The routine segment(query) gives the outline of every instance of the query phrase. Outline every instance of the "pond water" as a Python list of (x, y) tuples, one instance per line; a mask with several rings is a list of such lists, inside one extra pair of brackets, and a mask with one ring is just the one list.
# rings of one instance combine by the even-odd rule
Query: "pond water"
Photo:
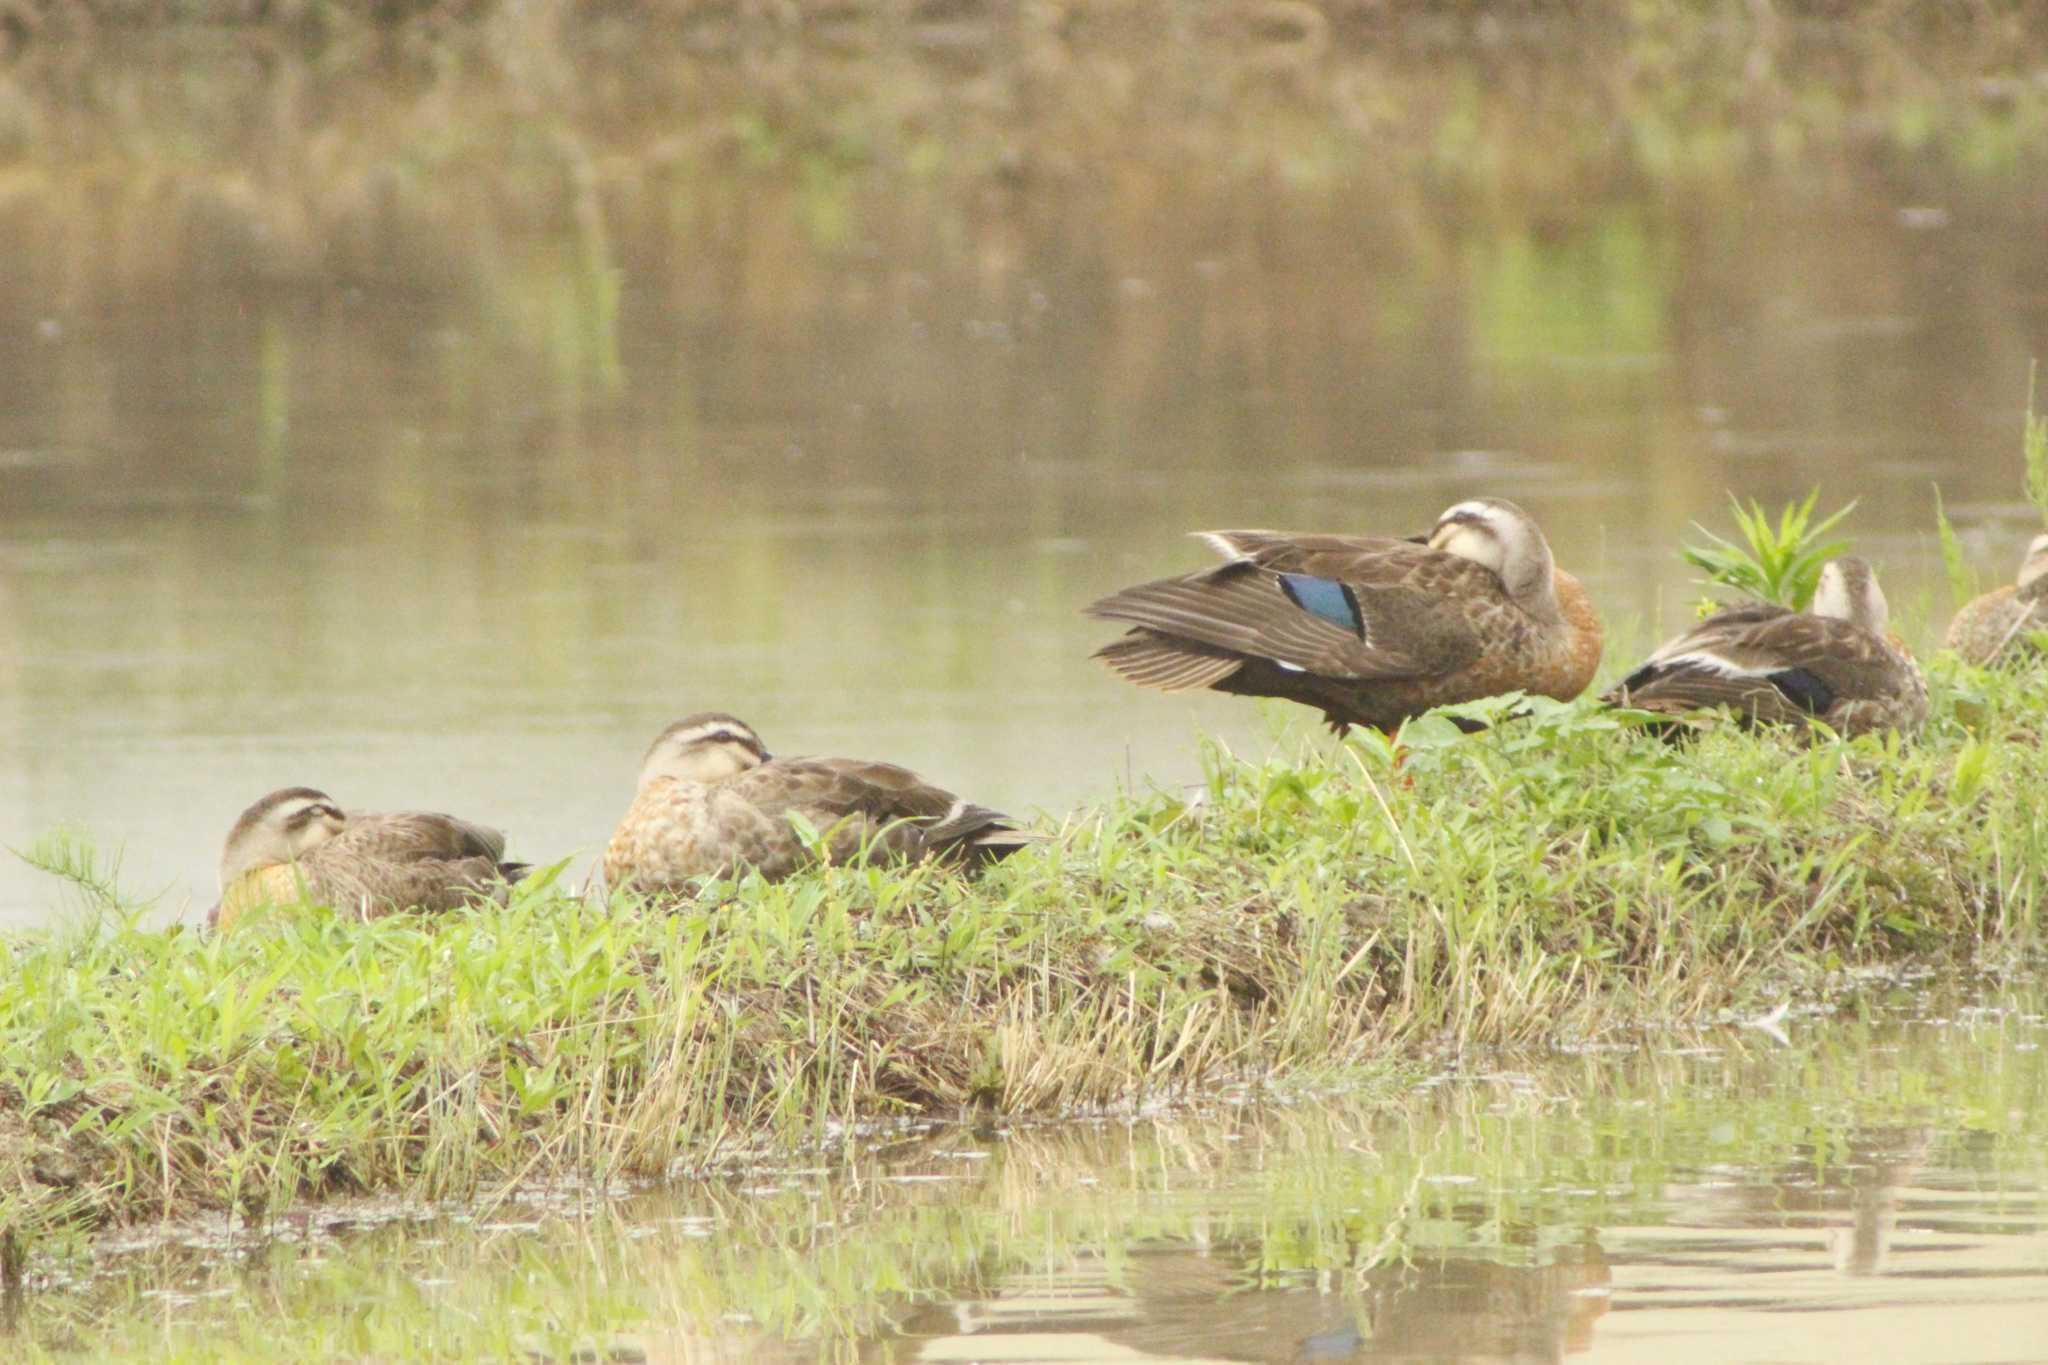
[[(260, 28), (19, 44), (0, 76), (0, 841), (15, 849), (64, 826), (122, 853), (121, 883), (167, 918), (204, 911), (224, 829), (260, 793), (303, 782), (356, 806), (444, 808), (509, 829), (516, 857), (588, 859), (623, 809), (643, 746), (668, 719), (703, 708), (742, 712), (778, 750), (893, 758), (1001, 808), (1058, 813), (1118, 783), (1191, 779), (1198, 730), (1257, 746), (1287, 708), (1137, 694), (1087, 659), (1109, 632), (1077, 611), (1105, 589), (1203, 562), (1185, 530), (1246, 524), (1409, 533), (1474, 493), (1524, 500), (1618, 626), (1609, 669), (1678, 617), (1692, 589), (1672, 550), (1696, 519), (1726, 531), (1726, 497), (1860, 499), (1852, 531), (1881, 565), (1909, 637), (1927, 642), (1948, 610), (1930, 535), (1937, 478), (1986, 572), (2005, 577), (2033, 515), (2020, 503), (2017, 430), (2031, 358), (2048, 348), (2042, 57), (2010, 36), (1907, 47), (1858, 26), (1652, 32), (1349, 28), (1304, 6), (962, 4), (826, 9), (785, 31), (746, 7), (692, 9), (690, 22), (570, 24), (567, 6), (509, 6), (492, 22), (301, 46)], [(0, 925), (47, 921), (66, 904), (46, 875), (0, 861)]]
[(536, 1361), (1320, 1361), (2037, 1362), (2048, 1356), (2048, 1005), (2038, 984), (1878, 981), (1834, 1009), (1539, 1057), (1470, 1057), (1462, 1066), (1361, 1092), (1333, 1084), (1297, 1103), (1218, 1102), (1202, 1113), (1006, 1130), (938, 1125), (848, 1141), (846, 1149), (606, 1201), (559, 1192), (450, 1214), (341, 1204), (287, 1219), (263, 1242), (226, 1242), (206, 1227), (148, 1234), (33, 1292), (16, 1315), (16, 1346), (84, 1359), (131, 1352), (166, 1359), (526, 1359)]

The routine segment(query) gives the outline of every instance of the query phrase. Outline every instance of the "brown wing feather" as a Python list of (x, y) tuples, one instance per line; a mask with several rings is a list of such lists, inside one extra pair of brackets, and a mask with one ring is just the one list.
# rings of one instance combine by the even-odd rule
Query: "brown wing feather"
[(1257, 530), (1220, 530), (1194, 533), (1228, 558), (1246, 559), (1277, 571), (1306, 573), (1370, 583), (1391, 571), (1396, 577), (1418, 558), (1415, 551), (1427, 551), (1427, 537), (1399, 538)]
[(346, 828), (326, 846), (344, 848), (353, 856), (393, 861), (477, 858), (502, 859), (507, 841), (503, 832), (449, 815), (432, 812), (350, 812)]
[(834, 859), (851, 859), (867, 853), (903, 857), (963, 857), (978, 861), (1005, 854), (1029, 840), (1004, 813), (966, 801), (898, 765), (874, 761), (827, 758), (778, 759), (729, 779), (728, 787), (762, 811), (780, 817), (794, 809), (827, 836)]
[(1853, 623), (1799, 613), (1785, 613), (1729, 634), (1715, 651), (1737, 665), (1756, 672), (1798, 670), (1811, 674), (1839, 696), (1866, 697), (1883, 693), (1895, 684), (1898, 657), (1884, 639)]
[[(1218, 568), (1125, 589), (1090, 606), (1088, 614), (1128, 622), (1136, 628), (1097, 651), (1096, 656), (1130, 682), (1171, 692), (1206, 687), (1233, 693), (1284, 698), (1319, 707), (1334, 727), (1364, 724), (1387, 729), (1428, 708), (1519, 688), (1567, 700), (1585, 689), (1600, 664), (1603, 631), (1581, 584), (1560, 569), (1555, 577), (1562, 630), (1538, 620), (1514, 603), (1491, 570), (1414, 540), (1233, 530), (1200, 534), (1230, 561)], [(1280, 578), (1295, 573), (1345, 587), (1344, 611), (1315, 612), (1296, 600), (1303, 586)], [(1341, 619), (1355, 605), (1357, 622)]]
[(1136, 585), (1095, 602), (1087, 610), (1092, 616), (1129, 622), (1162, 635), (1276, 661), (1331, 677), (1385, 676), (1392, 661), (1398, 674), (1409, 662), (1381, 660), (1360, 636), (1296, 606), (1282, 591), (1277, 577), (1247, 562), (1239, 562), (1185, 576)]
[(1720, 709), (1730, 710), (1761, 724), (1797, 723), (1812, 718), (1814, 713), (1799, 705), (1766, 676), (1732, 676), (1700, 667), (1679, 665), (1638, 681), (1626, 680), (1604, 695), (1612, 703), (1670, 716)]
[(340, 862), (316, 857), (320, 849), (304, 858), (308, 883), (316, 898), (341, 911), (373, 918), (406, 910), (443, 911), (486, 899), (503, 903), (510, 892), (500, 863), (489, 858), (423, 859), (404, 863)]
[(1709, 641), (1739, 639), (1749, 628), (1771, 621), (1794, 615), (1791, 609), (1776, 603), (1759, 600), (1741, 603), (1723, 608), (1696, 623), (1693, 627), (1663, 644), (1648, 657), (1651, 662), (1694, 649)]
[(1657, 649), (1642, 666), (1605, 695), (1607, 701), (1666, 714), (1720, 708), (1731, 709), (1760, 724), (1798, 723), (1815, 717), (1847, 730), (1875, 723), (1916, 725), (1925, 700), (1916, 669), (1884, 639), (1853, 623), (1794, 612), (1764, 602), (1727, 609)]
[[(1468, 668), (1484, 651), (1472, 615), (1512, 609), (1498, 578), (1483, 565), (1429, 548), (1425, 538), (1407, 539), (1250, 531), (1206, 532), (1212, 544), (1231, 546), (1242, 558), (1273, 574), (1303, 574), (1344, 584), (1356, 598), (1365, 627), (1365, 642), (1377, 662), (1370, 671), (1349, 675), (1364, 678), (1427, 677)], [(1296, 615), (1323, 622), (1282, 594), (1286, 607)]]
[[(1371, 680), (1433, 676), (1463, 668), (1481, 653), (1480, 640), (1466, 611), (1475, 593), (1481, 606), (1506, 604), (1497, 582), (1482, 567), (1402, 541), (1359, 543), (1324, 536), (1322, 545), (1258, 545), (1258, 557), (1236, 560), (1216, 568), (1137, 585), (1102, 598), (1085, 609), (1091, 616), (1128, 622), (1167, 639), (1208, 648), (1186, 652), (1212, 657), (1216, 649), (1273, 661), (1329, 678)], [(1362, 634), (1299, 606), (1282, 587), (1281, 573), (1299, 573), (1344, 584), (1358, 605)], [(1119, 654), (1097, 653), (1118, 668)], [(1166, 666), (1157, 652), (1149, 656), (1155, 668)], [(1199, 668), (1183, 663), (1190, 676)]]
[(1138, 627), (1120, 639), (1101, 648), (1093, 655), (1132, 684), (1168, 692), (1190, 691), (1210, 687), (1244, 667), (1244, 659), (1234, 654), (1190, 641), (1174, 640)]
[(516, 871), (501, 863), (506, 839), (499, 831), (448, 815), (430, 812), (369, 813), (351, 813), (345, 830), (301, 857), (300, 866), (313, 896), (343, 911), (374, 917), (407, 909), (446, 910), (480, 899), (504, 900), (509, 892), (505, 876)]

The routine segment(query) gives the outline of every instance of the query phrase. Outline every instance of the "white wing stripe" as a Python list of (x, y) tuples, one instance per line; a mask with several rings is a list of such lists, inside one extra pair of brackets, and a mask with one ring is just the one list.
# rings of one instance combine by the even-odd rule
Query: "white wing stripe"
[(1759, 667), (1740, 663), (1707, 651), (1693, 650), (1669, 656), (1657, 661), (1661, 667), (1673, 669), (1689, 668), (1707, 671), (1731, 677), (1764, 677), (1783, 670), (1783, 665)]

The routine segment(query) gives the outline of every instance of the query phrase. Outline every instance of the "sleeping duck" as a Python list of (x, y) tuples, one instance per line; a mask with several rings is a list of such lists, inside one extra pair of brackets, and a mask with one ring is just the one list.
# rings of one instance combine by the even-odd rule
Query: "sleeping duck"
[(502, 862), (506, 837), (499, 831), (433, 812), (346, 812), (322, 791), (299, 786), (272, 792), (245, 810), (227, 835), (220, 864), (221, 899), (209, 916), (209, 924), (226, 931), (246, 912), (261, 905), (292, 905), (304, 900), (367, 919), (411, 909), (442, 910), (481, 900), (506, 901), (510, 883), (528, 871), (523, 864)]
[(801, 835), (790, 817), (798, 814), (821, 836), (823, 858), (835, 862), (933, 859), (974, 870), (1039, 839), (1004, 814), (953, 795), (895, 764), (838, 758), (772, 757), (752, 727), (728, 714), (706, 712), (677, 721), (657, 737), (644, 759), (635, 798), (609, 842), (602, 865), (607, 886), (652, 894), (685, 892), (697, 879), (755, 870), (768, 880), (779, 880), (819, 860), (821, 850)]
[(1915, 734), (1926, 719), (1928, 697), (1919, 667), (1887, 633), (1888, 607), (1870, 564), (1859, 558), (1841, 556), (1823, 567), (1810, 611), (1799, 613), (1774, 603), (1752, 602), (1723, 609), (1658, 649), (1643, 664), (1603, 696), (1609, 703), (1672, 716), (1716, 708), (1732, 710), (1745, 725), (1823, 723), (1844, 736), (1887, 728)]
[(1487, 498), (1462, 502), (1445, 511), (1429, 535), (1416, 540), (1254, 531), (1199, 532), (1225, 560), (1220, 566), (1127, 588), (1090, 604), (1087, 614), (1133, 627), (1094, 655), (1132, 684), (1172, 692), (1202, 689), (1287, 699), (1319, 708), (1339, 734), (1355, 724), (1392, 732), (1406, 719), (1429, 709), (1519, 690), (1568, 701), (1589, 685), (1602, 655), (1603, 629), (1578, 579), (1556, 568), (1547, 542), (1532, 518), (1510, 501)]

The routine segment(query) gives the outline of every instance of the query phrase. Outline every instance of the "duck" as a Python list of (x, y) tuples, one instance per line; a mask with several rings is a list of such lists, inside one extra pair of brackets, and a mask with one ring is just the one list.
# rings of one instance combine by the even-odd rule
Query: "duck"
[(1988, 667), (2040, 652), (2026, 639), (2031, 632), (2048, 631), (2048, 532), (2032, 538), (2023, 557), (2016, 582), (1979, 596), (1960, 609), (1944, 637), (1946, 646), (1968, 662)]
[[(650, 895), (684, 894), (702, 879), (739, 875), (750, 868), (769, 881), (781, 881), (821, 859), (833, 863), (931, 860), (973, 872), (1040, 839), (1003, 813), (966, 800), (893, 763), (838, 758), (772, 756), (752, 727), (728, 713), (702, 712), (674, 722), (660, 733), (645, 754), (634, 799), (609, 841), (601, 866), (605, 886)], [(819, 836), (815, 842), (805, 837), (794, 817), (801, 817)]]
[(210, 926), (225, 932), (255, 907), (314, 902), (367, 920), (411, 909), (440, 911), (479, 901), (505, 902), (512, 884), (528, 871), (527, 865), (503, 861), (507, 837), (502, 832), (449, 815), (429, 812), (347, 812), (322, 790), (291, 786), (271, 792), (244, 810), (225, 839), (219, 867), (221, 898), (207, 918)]
[(1641, 665), (1602, 696), (1605, 703), (1675, 717), (1702, 710), (1731, 709), (1745, 726), (1822, 722), (1842, 736), (1890, 729), (1911, 735), (1921, 728), (1928, 710), (1925, 681), (1917, 664), (1888, 630), (1888, 605), (1869, 562), (1845, 555), (1823, 565), (1810, 610), (1801, 612), (1770, 602), (1747, 602), (1723, 609), (1659, 648)]
[(1123, 589), (1089, 604), (1085, 614), (1132, 627), (1093, 655), (1119, 676), (1141, 687), (1174, 693), (1202, 689), (1288, 700), (1319, 708), (1339, 736), (1355, 725), (1391, 733), (1409, 718), (1435, 708), (1519, 690), (1569, 701), (1589, 686), (1601, 659), (1605, 633), (1580, 580), (1556, 567), (1544, 534), (1530, 515), (1509, 500), (1488, 497), (1462, 501), (1445, 510), (1428, 535), (1411, 539), (1248, 530), (1195, 533), (1225, 560), (1220, 565)]

